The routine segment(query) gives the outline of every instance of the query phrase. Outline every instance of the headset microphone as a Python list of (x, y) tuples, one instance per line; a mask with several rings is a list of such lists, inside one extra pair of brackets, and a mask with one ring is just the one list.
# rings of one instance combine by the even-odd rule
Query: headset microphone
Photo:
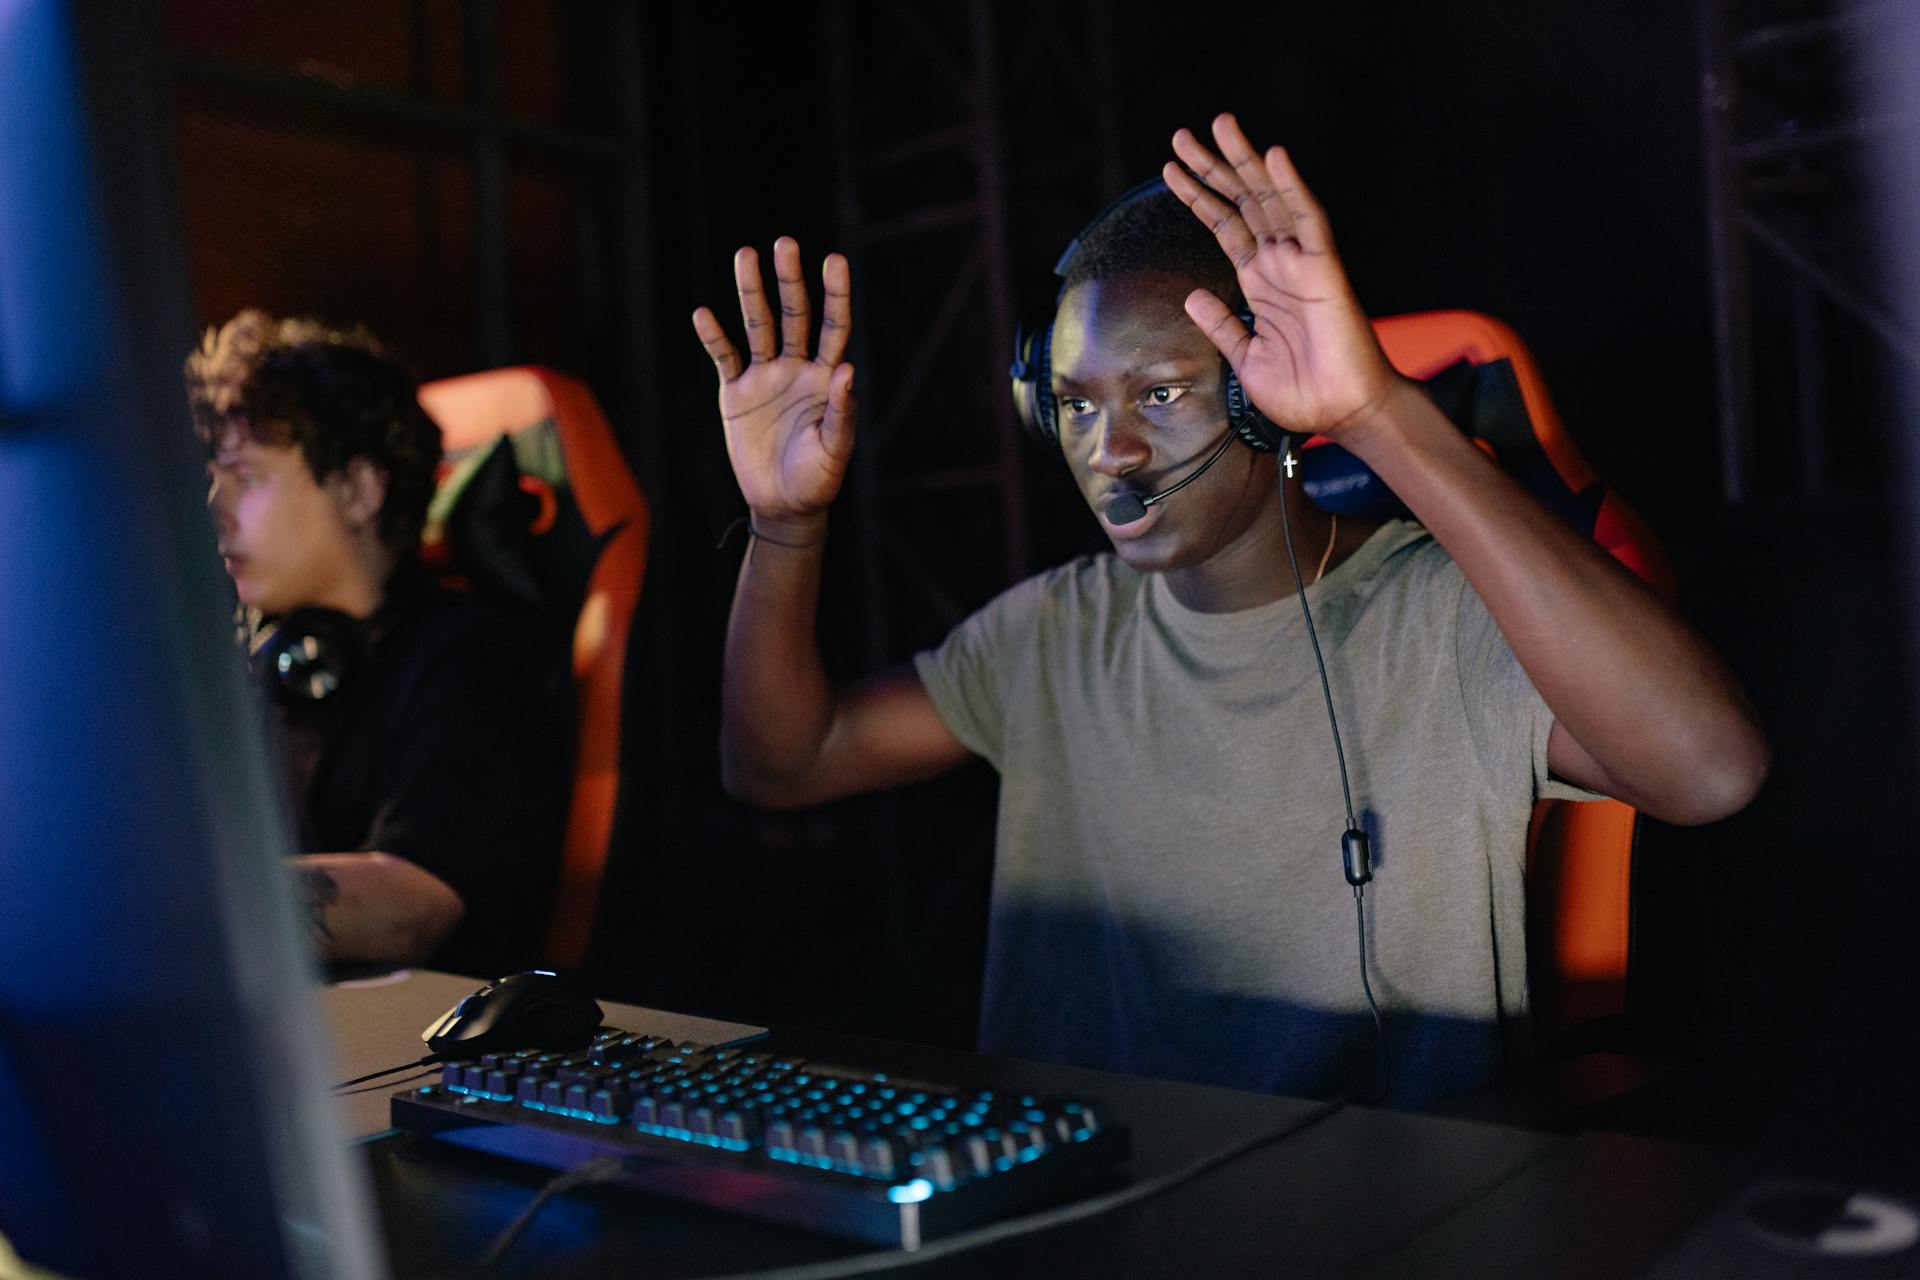
[(1212, 453), (1200, 467), (1183, 479), (1168, 488), (1144, 497), (1130, 492), (1117, 493), (1106, 503), (1105, 514), (1111, 525), (1124, 525), (1143, 518), (1148, 508), (1166, 498), (1197, 479), (1216, 463), (1236, 437), (1236, 432), (1230, 429), (1224, 433)]

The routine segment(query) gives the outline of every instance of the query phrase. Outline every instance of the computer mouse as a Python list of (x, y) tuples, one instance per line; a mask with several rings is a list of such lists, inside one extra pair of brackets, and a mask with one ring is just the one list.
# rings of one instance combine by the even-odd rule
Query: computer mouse
[(574, 1049), (584, 1047), (602, 1023), (602, 1010), (578, 980), (547, 971), (527, 971), (498, 979), (466, 997), (423, 1031), (422, 1038), (432, 1052), (444, 1059), (472, 1059), (484, 1053), (525, 1049)]

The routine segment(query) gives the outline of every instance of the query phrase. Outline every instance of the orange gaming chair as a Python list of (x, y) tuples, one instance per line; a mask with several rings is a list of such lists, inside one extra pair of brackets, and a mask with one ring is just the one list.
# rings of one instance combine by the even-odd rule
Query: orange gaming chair
[(557, 465), (522, 467), (521, 487), (536, 498), (533, 532), (540, 535), (552, 524), (556, 488), (569, 492), (592, 539), (599, 544), (571, 636), (571, 670), (575, 706), (574, 775), (559, 876), (543, 954), (552, 967), (577, 967), (583, 962), (594, 919), (614, 821), (620, 779), (622, 687), (630, 623), (641, 592), (649, 545), (649, 508), (591, 391), (577, 380), (541, 367), (522, 365), (426, 383), (418, 395), (423, 406), (441, 428), (449, 464), (497, 444), (503, 435), (530, 446), (547, 443), (528, 433), (549, 432), (558, 447)]
[[(1630, 887), (1639, 815), (1620, 801), (1582, 802), (1543, 800), (1536, 805), (1529, 833), (1528, 866), (1530, 981), (1537, 1037), (1547, 1057), (1575, 1029), (1626, 1015), (1631, 934)], [(1389, 360), (1404, 374), (1425, 379), (1463, 360), (1477, 366), (1508, 360), (1538, 447), (1567, 493), (1589, 495), (1590, 536), (1669, 600), (1676, 592), (1669, 559), (1646, 525), (1617, 495), (1600, 487), (1599, 477), (1580, 454), (1558, 416), (1531, 353), (1512, 328), (1486, 315), (1463, 310), (1381, 317), (1373, 324)], [(1488, 448), (1506, 466), (1515, 462)]]

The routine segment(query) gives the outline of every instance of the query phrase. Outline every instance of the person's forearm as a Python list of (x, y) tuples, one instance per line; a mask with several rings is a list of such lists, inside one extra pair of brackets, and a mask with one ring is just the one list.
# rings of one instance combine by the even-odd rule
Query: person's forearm
[(309, 930), (323, 960), (419, 963), (432, 953), (464, 916), (464, 904), (450, 886), (423, 868), (401, 857), (374, 852), (310, 854), (292, 859), (308, 911)]
[(1341, 441), (1371, 466), (1452, 555), (1496, 622), (1532, 682), (1567, 733), (1605, 774), (1611, 792), (1657, 816), (1680, 821), (1704, 821), (1743, 807), (1765, 775), (1768, 749), (1742, 692), (1718, 656), (1668, 605), (1588, 539), (1551, 514), (1451, 425), (1413, 383), (1399, 383), (1385, 405)]
[(835, 696), (821, 660), (816, 633), (816, 616), (827, 521), (824, 515), (813, 521), (772, 523), (759, 520), (740, 570), (726, 638), (722, 687), (721, 757), (723, 781), (730, 794), (766, 805), (805, 803), (805, 775), (816, 762), (834, 720)]

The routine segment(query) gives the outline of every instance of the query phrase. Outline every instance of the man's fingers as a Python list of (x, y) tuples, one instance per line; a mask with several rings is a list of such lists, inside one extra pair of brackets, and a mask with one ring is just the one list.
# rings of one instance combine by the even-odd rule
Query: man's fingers
[(775, 354), (775, 339), (770, 309), (763, 289), (757, 252), (752, 247), (742, 247), (736, 254), (734, 260), (735, 275), (749, 351), (754, 361), (771, 360)]
[(851, 327), (850, 272), (848, 260), (842, 254), (834, 253), (826, 257), (823, 268), (824, 306), (819, 349), (815, 362), (836, 367), (844, 356), (849, 340)]
[(853, 392), (854, 370), (852, 364), (841, 364), (834, 371), (829, 380), (827, 405), (820, 428), (822, 446), (831, 457), (844, 460), (851, 447), (854, 418), (857, 410), (857, 400)]
[(800, 249), (793, 237), (783, 236), (776, 240), (774, 247), (774, 266), (781, 312), (781, 355), (806, 359), (811, 324), (810, 305), (802, 269)]
[(1248, 193), (1242, 203), (1243, 211), (1250, 205), (1261, 210), (1266, 225), (1272, 229), (1272, 235), (1263, 235), (1257, 226), (1253, 233), (1261, 243), (1295, 236), (1291, 209), (1281, 197), (1269, 172), (1232, 114), (1222, 113), (1213, 120), (1212, 131), (1223, 156)]
[[(1268, 211), (1236, 170), (1218, 157), (1194, 136), (1190, 130), (1183, 128), (1174, 134), (1173, 145), (1176, 155), (1207, 186), (1220, 196), (1232, 201), (1250, 236), (1257, 242), (1264, 242), (1273, 238)], [(1267, 186), (1264, 177), (1259, 186)]]
[(1248, 328), (1227, 305), (1207, 289), (1196, 289), (1185, 298), (1184, 307), (1191, 320), (1203, 331), (1229, 363), (1237, 369), (1251, 339)]
[(693, 313), (692, 319), (696, 334), (713, 362), (722, 381), (728, 381), (738, 376), (742, 367), (740, 357), (717, 318), (709, 308), (702, 306)]
[(1301, 179), (1284, 147), (1274, 145), (1265, 154), (1264, 165), (1290, 217), (1294, 235), (1306, 253), (1333, 253), (1332, 237), (1321, 207)]
[(1253, 260), (1258, 247), (1244, 220), (1235, 208), (1199, 182), (1176, 162), (1168, 162), (1163, 168), (1163, 177), (1169, 187), (1213, 233), (1237, 270)]

